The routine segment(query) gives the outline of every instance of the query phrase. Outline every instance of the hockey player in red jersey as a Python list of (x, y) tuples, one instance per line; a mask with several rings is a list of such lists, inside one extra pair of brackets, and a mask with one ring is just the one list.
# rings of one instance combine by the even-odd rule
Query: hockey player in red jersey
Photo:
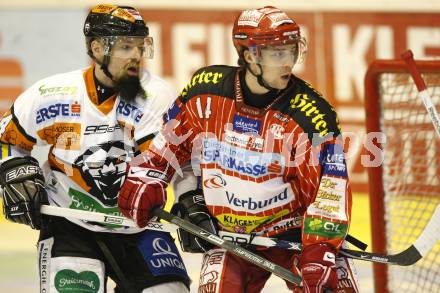
[[(199, 179), (199, 189), (176, 190), (179, 198), (174, 210), (181, 216), (214, 233), (219, 229), (241, 233), (270, 236), (304, 243), (301, 255), (278, 248), (254, 247), (255, 251), (271, 261), (302, 275), (304, 292), (321, 292), (326, 289), (342, 292), (358, 292), (356, 279), (349, 261), (336, 256), (343, 243), (349, 227), (351, 208), (351, 192), (347, 174), (340, 129), (336, 113), (328, 101), (309, 84), (292, 74), (293, 67), (306, 54), (306, 43), (297, 24), (285, 12), (273, 7), (244, 10), (235, 20), (232, 36), (239, 58), (239, 67), (223, 66), (210, 66), (198, 70), (164, 117), (166, 123), (162, 135), (157, 136), (139, 164), (131, 166), (127, 179), (123, 186), (118, 202), (123, 214), (133, 219), (141, 226), (145, 226), (150, 217), (149, 212), (153, 207), (163, 205), (166, 186), (179, 166), (190, 164)], [(183, 251), (205, 252), (199, 283), (199, 292), (259, 292), (271, 274), (223, 250), (212, 246), (181, 230), (179, 236)], [(302, 290), (292, 284), (288, 284), (291, 289)]]
[[(84, 23), (84, 30), (88, 54), (96, 63), (88, 68), (52, 76), (37, 82), (17, 98), (10, 110), (2, 119), (0, 125), (1, 152), (0, 183), (3, 190), (4, 215), (11, 221), (28, 225), (40, 231), (38, 250), (40, 292), (107, 292), (106, 284), (109, 277), (116, 282), (116, 292), (189, 292), (189, 278), (174, 241), (168, 233), (129, 228), (111, 224), (106, 225), (70, 218), (41, 216), (40, 209), (42, 203), (66, 208), (100, 212), (118, 216), (117, 198), (125, 178), (127, 163), (137, 154), (145, 150), (150, 141), (162, 126), (161, 117), (178, 95), (167, 83), (142, 66), (142, 59), (151, 57), (152, 43), (148, 28), (138, 11), (132, 7), (101, 4), (91, 9)], [(30, 153), (35, 145), (51, 146), (46, 164), (42, 169)]]

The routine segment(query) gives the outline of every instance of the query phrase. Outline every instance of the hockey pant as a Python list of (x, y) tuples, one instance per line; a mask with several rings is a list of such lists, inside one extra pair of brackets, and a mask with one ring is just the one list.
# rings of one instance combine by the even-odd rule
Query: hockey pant
[[(115, 292), (148, 292), (147, 288), (159, 288), (162, 283), (167, 288), (174, 288), (171, 292), (175, 293), (188, 291), (190, 281), (185, 267), (173, 240), (169, 234), (155, 231), (142, 232), (137, 234), (100, 233), (90, 231), (61, 218), (51, 218), (46, 226), (41, 230), (38, 251), (40, 286), (40, 292), (92, 292), (97, 293), (106, 292), (107, 277), (113, 279), (117, 286)], [(108, 249), (107, 253), (103, 252), (103, 247)], [(181, 289), (176, 291), (176, 287)]]
[[(199, 293), (218, 293), (222, 292), (227, 293), (260, 292), (271, 275), (271, 273), (248, 262), (230, 253), (223, 249), (212, 249), (204, 254), (200, 276), (199, 285)], [(338, 284), (338, 293), (347, 292), (345, 293), (359, 292), (358, 286), (357, 275), (352, 260), (344, 257), (337, 257), (336, 262), (338, 275), (339, 279)], [(292, 271), (299, 274), (299, 270), (295, 267), (294, 263), (295, 255), (293, 251), (277, 248), (272, 248), (264, 250), (257, 250), (256, 253), (272, 262)], [(295, 292), (302, 292), (301, 288), (290, 283), (286, 282), (289, 289)]]

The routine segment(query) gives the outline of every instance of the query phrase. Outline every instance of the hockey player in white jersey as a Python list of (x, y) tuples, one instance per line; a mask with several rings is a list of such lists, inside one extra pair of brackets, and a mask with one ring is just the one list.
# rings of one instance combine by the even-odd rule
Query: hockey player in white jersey
[[(9, 220), (39, 229), (38, 254), (40, 285), (40, 292), (106, 292), (106, 282), (109, 277), (116, 282), (116, 292), (188, 292), (189, 278), (182, 260), (173, 241), (169, 234), (111, 225), (104, 225), (67, 218), (42, 216), (39, 211), (42, 204), (120, 215), (117, 205), (119, 191), (125, 179), (126, 167), (132, 157), (145, 150), (161, 127), (161, 116), (178, 94), (161, 79), (142, 67), (143, 58), (152, 56), (152, 41), (147, 27), (138, 11), (131, 7), (101, 4), (92, 8), (85, 21), (84, 31), (88, 53), (95, 63), (87, 69), (55, 75), (37, 82), (17, 98), (0, 123), (0, 135), (2, 154), (0, 169), (0, 184), (3, 190), (4, 215)], [(41, 169), (36, 159), (31, 156), (31, 151), (35, 145), (51, 145), (48, 159)]]

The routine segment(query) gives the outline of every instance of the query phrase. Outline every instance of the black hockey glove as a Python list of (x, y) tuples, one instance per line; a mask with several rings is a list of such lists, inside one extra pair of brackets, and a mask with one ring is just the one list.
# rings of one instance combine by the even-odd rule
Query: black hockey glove
[[(172, 212), (178, 216), (188, 221), (213, 234), (217, 235), (218, 231), (217, 220), (209, 214), (203, 195), (201, 190), (193, 190), (180, 195), (178, 203), (173, 206)], [(178, 236), (181, 247), (184, 252), (198, 253), (205, 252), (213, 248), (213, 245), (198, 237), (182, 229), (178, 229)]]
[(43, 173), (36, 159), (29, 156), (27, 157), (13, 158), (3, 162), (0, 166), (0, 185), (3, 191), (3, 211), (6, 219), (15, 222), (28, 225), (33, 229), (41, 229), (41, 218), (40, 209), (41, 205), (48, 202), (47, 195), (44, 186), (44, 178)]

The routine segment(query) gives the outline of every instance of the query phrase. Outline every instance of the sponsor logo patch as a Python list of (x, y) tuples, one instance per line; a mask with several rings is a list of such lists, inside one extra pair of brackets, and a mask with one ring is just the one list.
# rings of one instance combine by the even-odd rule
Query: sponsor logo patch
[(38, 90), (41, 96), (46, 97), (56, 95), (74, 95), (77, 93), (78, 89), (77, 87), (48, 87), (45, 85), (41, 85)]
[(71, 105), (77, 105), (77, 101), (72, 103), (59, 103), (51, 104), (44, 106), (40, 108), (36, 111), (36, 125), (46, 121), (60, 116), (63, 117), (80, 117), (80, 107), (78, 110), (77, 106), (72, 107)]
[(300, 228), (302, 225), (303, 216), (299, 216), (297, 217), (288, 219), (277, 222), (277, 223), (269, 228), (262, 231), (263, 234), (266, 233), (273, 231), (276, 231), (282, 229), (286, 229), (295, 227)]
[(166, 233), (155, 231), (150, 231), (147, 233), (143, 233), (139, 240), (138, 246), (143, 257), (153, 276), (177, 275), (189, 280), (182, 258), (180, 256), (172, 238)]
[(273, 123), (269, 128), (269, 130), (273, 135), (275, 139), (283, 139), (283, 135), (285, 131), (285, 128), (283, 126)]
[(305, 118), (314, 125), (314, 129), (319, 133), (319, 135), (323, 137), (329, 133), (329, 129), (326, 119), (325, 121), (326, 114), (321, 113), (319, 109), (316, 101), (309, 98), (307, 94), (298, 93), (295, 98), (291, 99), (290, 104), (292, 109), (296, 109), (305, 115)]
[(323, 156), (322, 158), (323, 170), (323, 174), (341, 177), (347, 177), (346, 162), (345, 164), (344, 152), (341, 146), (339, 145), (330, 144), (325, 146), (321, 154)]
[(79, 210), (91, 211), (96, 212), (104, 213), (108, 215), (108, 220), (108, 224), (105, 225), (105, 227), (112, 228), (120, 228), (120, 223), (114, 220), (116, 218), (112, 218), (112, 216), (123, 217), (122, 213), (121, 213), (117, 207), (106, 207), (97, 200), (90, 196), (75, 189), (69, 188), (68, 193), (69, 198), (70, 196), (71, 202), (68, 208)]
[(100, 134), (111, 133), (121, 129), (123, 128), (118, 124), (111, 126), (107, 124), (102, 124), (104, 125), (88, 125), (85, 130), (84, 133), (84, 135)]
[(284, 209), (275, 214), (268, 216), (243, 216), (227, 213), (218, 215), (216, 217), (224, 228), (232, 232), (241, 233), (251, 233), (255, 229), (260, 226), (267, 224), (289, 213), (290, 210)]
[(347, 232), (348, 227), (347, 224), (337, 223), (329, 221), (323, 219), (311, 218), (305, 218), (305, 225), (304, 232), (308, 234), (318, 235), (319, 236), (329, 238), (343, 238)]
[(279, 113), (275, 113), (274, 116), (275, 118), (283, 122), (287, 123), (289, 120), (288, 118), (284, 116)]
[(263, 150), (264, 144), (264, 139), (260, 138), (261, 137), (250, 136), (246, 134), (241, 133), (237, 133), (229, 130), (226, 130), (224, 134), (224, 140), (229, 143), (232, 144), (245, 148), (249, 147), (255, 149), (259, 150)]
[(220, 173), (216, 173), (218, 174), (214, 174), (210, 175), (210, 178), (204, 180), (203, 182), (203, 186), (206, 188), (211, 189), (222, 188), (226, 186), (227, 184), (225, 180)]
[(143, 115), (143, 111), (139, 108), (136, 106), (129, 103), (127, 103), (121, 100), (118, 105), (116, 110), (117, 114), (124, 117), (129, 118), (135, 122), (139, 122), (141, 119)]
[(197, 74), (193, 76), (192, 80), (187, 84), (180, 94), (181, 97), (185, 97), (188, 93), (189, 90), (193, 87), (199, 84), (211, 84), (209, 83), (217, 84), (222, 79), (223, 75), (222, 73), (218, 72), (211, 72), (202, 71), (202, 72)]
[(238, 26), (247, 26), (258, 27), (259, 22), (260, 22), (264, 15), (264, 14), (256, 10), (246, 10), (241, 13), (237, 22)]
[(286, 203), (294, 198), (288, 196), (287, 187), (282, 192), (266, 199), (258, 200), (251, 197), (244, 199), (235, 196), (235, 194), (230, 192), (226, 191), (226, 196), (229, 204), (235, 207), (244, 209), (245, 210), (254, 211), (264, 209), (270, 206), (279, 206)]
[(46, 140), (49, 144), (53, 144), (55, 148), (61, 149), (74, 150), (80, 150), (81, 128), (81, 123), (70, 123), (56, 122), (51, 125), (38, 130), (38, 134), (42, 139)]
[(236, 114), (235, 113), (233, 120), (233, 130), (236, 131), (243, 133), (246, 133), (259, 134), (259, 133), (261, 129), (261, 121), (245, 117), (240, 116)]
[(101, 285), (98, 277), (96, 273), (91, 271), (84, 271), (78, 273), (72, 270), (64, 269), (56, 273), (54, 283), (56, 288), (58, 292), (88, 292), (93, 293), (99, 291)]
[(27, 166), (25, 167), (20, 167), (11, 171), (7, 173), (6, 174), (6, 182), (8, 182), (18, 178), (22, 176), (41, 173), (41, 169), (39, 167), (35, 166)]
[(225, 142), (220, 142), (216, 139), (203, 139), (203, 163), (215, 163), (224, 169), (237, 172), (241, 174), (257, 178), (273, 173), (282, 173), (284, 169), (284, 158), (282, 158), (280, 154), (272, 153), (263, 153), (242, 149), (243, 148), (233, 146)]

